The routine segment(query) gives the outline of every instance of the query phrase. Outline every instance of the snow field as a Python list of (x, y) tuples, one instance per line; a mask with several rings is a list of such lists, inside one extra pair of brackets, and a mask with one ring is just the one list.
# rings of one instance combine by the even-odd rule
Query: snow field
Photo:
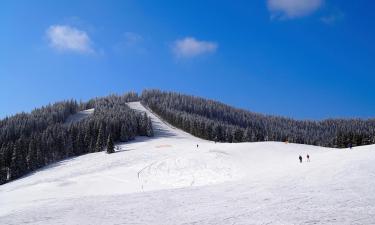
[[(155, 132), (155, 138), (140, 137), (130, 143), (118, 144), (117, 153), (108, 155), (103, 152), (89, 154), (69, 159), (56, 163), (10, 183), (0, 186), (0, 224), (158, 224), (162, 225), (177, 224), (299, 224), (375, 224), (375, 152), (375, 145), (342, 150), (303, 145), (271, 142), (229, 144), (209, 142), (192, 136), (163, 122), (138, 102), (128, 104), (134, 109), (146, 112), (152, 119)], [(305, 158), (302, 164), (298, 160), (299, 154)], [(306, 154), (311, 155), (311, 162), (306, 162)]]

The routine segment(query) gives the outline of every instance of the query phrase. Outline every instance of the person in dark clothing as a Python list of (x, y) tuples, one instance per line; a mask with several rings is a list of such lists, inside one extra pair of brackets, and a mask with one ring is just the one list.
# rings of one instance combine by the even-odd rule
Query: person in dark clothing
[(348, 146), (350, 150), (351, 148), (352, 150), (352, 144), (350, 142)]
[(302, 162), (302, 156), (300, 154), (299, 158), (301, 164)]
[(308, 153), (306, 157), (307, 157), (307, 162), (310, 162), (310, 157)]

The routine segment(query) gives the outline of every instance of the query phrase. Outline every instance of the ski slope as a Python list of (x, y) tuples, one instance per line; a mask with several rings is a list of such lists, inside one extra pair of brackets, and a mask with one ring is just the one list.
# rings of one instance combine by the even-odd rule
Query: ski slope
[[(145, 112), (151, 117), (156, 137), (150, 138), (141, 137), (131, 142), (117, 145), (117, 153), (108, 155), (103, 152), (89, 154), (65, 160), (51, 165), (22, 178), (0, 186), (0, 224), (152, 224), (169, 225), (176, 224), (238, 224), (284, 224), (375, 224), (375, 146), (367, 146), (350, 149), (332, 149), (313, 146), (272, 142), (248, 143), (216, 143), (199, 139), (164, 122), (138, 102), (129, 103), (130, 108)], [(300, 154), (305, 158), (307, 152), (311, 157), (311, 162), (299, 163), (298, 158)]]
[(74, 114), (69, 116), (66, 120), (65, 123), (67, 124), (74, 123), (78, 122), (83, 119), (86, 118), (94, 113), (94, 108), (90, 109), (88, 109), (86, 110), (80, 111)]

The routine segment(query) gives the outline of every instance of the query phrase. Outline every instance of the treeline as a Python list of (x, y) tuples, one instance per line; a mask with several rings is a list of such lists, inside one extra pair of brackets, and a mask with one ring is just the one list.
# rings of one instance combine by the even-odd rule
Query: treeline
[(234, 108), (216, 101), (208, 100), (202, 98), (170, 92), (164, 92), (157, 90), (147, 90), (142, 93), (142, 102), (171, 124), (196, 136), (204, 139), (221, 142), (247, 142), (270, 141), (285, 141), (297, 143), (339, 148), (347, 147), (350, 145), (355, 146), (373, 144), (375, 143), (375, 120), (347, 119), (349, 120), (337, 119), (332, 119), (320, 121), (300, 120), (295, 120), (287, 118), (274, 116), (269, 116)]
[[(118, 141), (126, 142), (133, 139), (137, 136), (153, 136), (152, 124), (150, 119), (146, 114), (142, 114), (130, 109), (126, 104), (126, 102), (139, 100), (137, 93), (130, 93), (120, 96), (113, 95), (103, 98), (96, 98), (84, 103), (78, 103), (74, 100), (61, 102), (34, 110), (30, 113), (23, 113), (10, 117), (4, 119), (0, 121), (0, 184), (10, 181), (37, 169), (52, 163), (69, 157), (81, 155), (87, 153), (101, 151), (105, 149), (107, 142)], [(94, 108), (94, 113), (86, 118), (74, 123), (65, 123), (68, 117), (82, 110)]]

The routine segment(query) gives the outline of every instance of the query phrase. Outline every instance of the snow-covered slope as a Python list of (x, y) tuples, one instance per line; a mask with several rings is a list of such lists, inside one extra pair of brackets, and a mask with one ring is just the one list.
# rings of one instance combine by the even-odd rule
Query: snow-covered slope
[(78, 122), (83, 119), (89, 116), (94, 113), (94, 108), (90, 109), (88, 109), (86, 110), (80, 111), (68, 117), (65, 122), (67, 124)]
[(154, 113), (147, 108), (143, 106), (140, 102), (129, 102), (128, 106), (133, 109), (140, 112), (145, 113), (151, 118), (153, 124), (153, 128), (155, 135), (159, 140), (167, 138), (167, 139), (171, 138), (176, 139), (182, 140), (180, 139), (191, 141), (206, 142), (208, 142), (201, 139), (195, 137), (188, 133), (176, 128), (169, 124), (161, 120), (159, 116)]
[[(0, 186), (0, 224), (158, 224), (162, 225), (173, 224), (375, 224), (375, 195), (371, 194), (375, 191), (375, 145), (341, 150), (302, 145), (271, 142), (230, 144), (209, 142), (192, 136), (163, 122), (139, 103), (128, 103), (133, 109), (146, 112), (152, 118), (155, 134), (154, 138), (138, 138), (132, 142), (118, 145), (119, 149), (115, 154), (93, 153), (59, 162), (13, 182)], [(308, 152), (311, 157), (311, 162), (298, 163), (300, 153), (304, 158)]]

